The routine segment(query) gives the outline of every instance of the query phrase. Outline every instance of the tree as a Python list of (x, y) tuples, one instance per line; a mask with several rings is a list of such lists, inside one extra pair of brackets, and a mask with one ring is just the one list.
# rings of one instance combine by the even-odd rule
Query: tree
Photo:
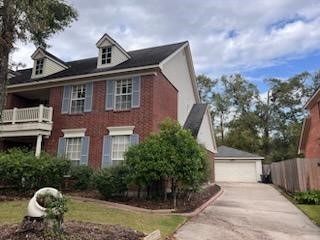
[(151, 136), (141, 143), (135, 146), (130, 147), (126, 154), (126, 162), (128, 165), (134, 182), (150, 186), (155, 181), (167, 179), (171, 181), (173, 198), (173, 207), (176, 208), (177, 202), (177, 194), (179, 189), (183, 189), (195, 191), (208, 177), (208, 169), (207, 156), (205, 151), (197, 142), (193, 137), (190, 131), (182, 128), (177, 122), (170, 120), (166, 120), (161, 125), (159, 133)]
[(9, 64), (9, 54), (12, 51), (17, 40), (27, 42), (31, 41), (38, 46), (47, 47), (45, 41), (54, 34), (64, 29), (70, 25), (72, 21), (77, 19), (77, 12), (71, 5), (66, 4), (64, 0), (0, 0), (0, 119), (5, 101), (8, 70)]

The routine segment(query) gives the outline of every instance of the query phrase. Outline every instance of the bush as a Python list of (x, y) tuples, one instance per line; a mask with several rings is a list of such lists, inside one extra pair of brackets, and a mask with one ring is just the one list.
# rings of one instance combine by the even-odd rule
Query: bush
[(33, 155), (35, 154), (31, 152), (27, 152), (17, 149), (13, 149), (5, 153), (0, 153), (0, 175), (2, 180), (5, 184), (14, 188), (20, 191), (26, 191), (36, 189), (47, 186), (59, 187), (63, 180), (64, 175), (69, 171), (70, 167), (70, 161), (50, 156), (47, 154), (43, 154), (38, 158)]
[(127, 166), (125, 164), (121, 164), (116, 166), (111, 166), (113, 167), (103, 169), (97, 173), (96, 174), (94, 178), (94, 180), (95, 186), (100, 193), (106, 198), (110, 198), (114, 196), (124, 196), (125, 192), (128, 190), (127, 186), (128, 186), (127, 182), (128, 170)]
[(85, 190), (91, 187), (92, 186), (93, 170), (93, 169), (87, 166), (72, 166), (70, 174), (72, 179), (75, 180), (74, 187), (75, 189), (80, 190)]
[(294, 199), (300, 204), (312, 204), (319, 205), (320, 203), (320, 191), (309, 191), (307, 192), (300, 192), (295, 194)]

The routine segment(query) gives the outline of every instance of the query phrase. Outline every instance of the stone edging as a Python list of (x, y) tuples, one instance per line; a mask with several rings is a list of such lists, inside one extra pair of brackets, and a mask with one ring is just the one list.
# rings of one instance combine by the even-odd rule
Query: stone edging
[(128, 205), (124, 204), (116, 203), (108, 201), (101, 200), (89, 198), (80, 197), (76, 196), (68, 196), (75, 200), (78, 200), (84, 202), (92, 202), (102, 204), (106, 206), (104, 207), (114, 208), (122, 210), (126, 210), (136, 212), (149, 213), (163, 215), (177, 215), (191, 217), (198, 215), (201, 212), (210, 204), (216, 200), (216, 199), (222, 195), (223, 191), (222, 187), (219, 192), (217, 192), (214, 196), (204, 203), (199, 207), (192, 212), (188, 213), (181, 213), (175, 212), (174, 213), (175, 209), (163, 209), (155, 210), (142, 208)]

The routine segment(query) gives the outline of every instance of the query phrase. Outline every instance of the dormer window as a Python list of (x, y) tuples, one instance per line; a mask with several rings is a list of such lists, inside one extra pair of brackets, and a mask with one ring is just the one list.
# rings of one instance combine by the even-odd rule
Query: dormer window
[(44, 59), (38, 59), (37, 61), (36, 59), (36, 64), (35, 75), (39, 75), (43, 73)]
[(111, 62), (111, 50), (112, 50), (111, 46), (107, 47), (102, 48), (101, 62), (102, 66), (104, 64), (110, 64)]

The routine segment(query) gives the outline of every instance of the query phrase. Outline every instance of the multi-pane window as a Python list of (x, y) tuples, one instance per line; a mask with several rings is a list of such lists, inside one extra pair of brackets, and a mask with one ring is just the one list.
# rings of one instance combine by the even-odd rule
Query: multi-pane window
[(37, 61), (36, 59), (35, 74), (35, 75), (39, 75), (43, 73), (44, 59), (38, 59)]
[(121, 136), (113, 136), (112, 139), (112, 160), (112, 164), (115, 165), (119, 164), (120, 162), (124, 160), (124, 153), (128, 150), (129, 144), (129, 140), (130, 142), (129, 136), (125, 135)]
[(74, 85), (73, 87), (72, 85), (71, 103), (71, 113), (82, 113), (84, 110), (85, 96), (86, 88), (85, 90), (85, 85)]
[(115, 94), (115, 109), (118, 110), (124, 110), (129, 109), (131, 108), (132, 94), (132, 80), (130, 79), (126, 79), (124, 80), (117, 80), (115, 85), (116, 89)]
[(72, 163), (74, 165), (78, 165), (80, 164), (81, 148), (81, 137), (78, 137), (74, 138), (66, 138), (66, 142), (65, 155)]
[(102, 48), (101, 63), (102, 64), (106, 64), (107, 62), (107, 64), (111, 63), (111, 52), (112, 48), (110, 47), (104, 47), (106, 48)]

